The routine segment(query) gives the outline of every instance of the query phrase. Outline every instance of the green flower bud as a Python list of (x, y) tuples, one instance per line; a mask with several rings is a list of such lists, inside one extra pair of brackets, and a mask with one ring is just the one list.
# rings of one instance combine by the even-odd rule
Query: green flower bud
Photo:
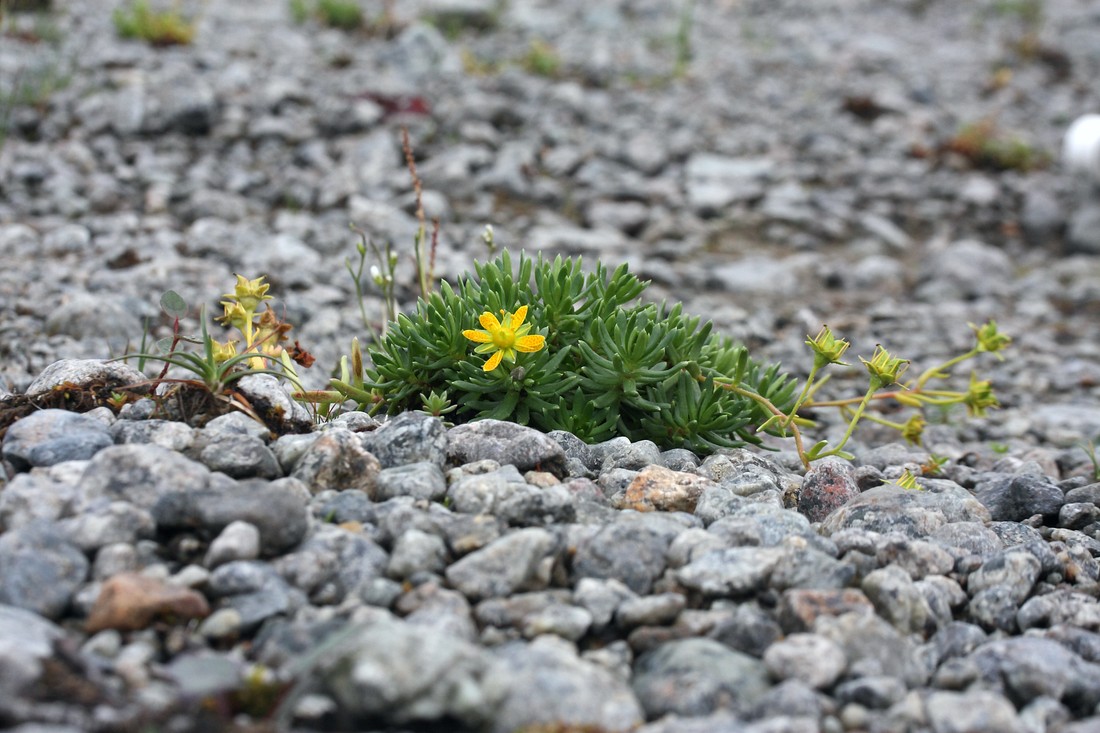
[(999, 358), (1003, 358), (998, 352), (1002, 351), (1011, 343), (1012, 339), (1007, 335), (999, 332), (995, 321), (991, 320), (979, 327), (972, 324), (968, 324), (975, 333), (977, 341), (977, 350), (980, 352), (988, 352), (997, 354)]
[(840, 360), (842, 356), (851, 344), (847, 341), (842, 339), (836, 339), (828, 326), (823, 326), (816, 336), (805, 342), (814, 351), (815, 368), (822, 368), (830, 364), (848, 365)]
[(882, 346), (878, 345), (870, 361), (860, 358), (871, 376), (872, 385), (876, 389), (896, 383), (909, 364), (908, 360), (894, 357)]
[(976, 375), (972, 372), (967, 392), (963, 400), (970, 415), (977, 417), (984, 416), (989, 408), (999, 407), (999, 402), (993, 393), (991, 382), (987, 380), (978, 380)]

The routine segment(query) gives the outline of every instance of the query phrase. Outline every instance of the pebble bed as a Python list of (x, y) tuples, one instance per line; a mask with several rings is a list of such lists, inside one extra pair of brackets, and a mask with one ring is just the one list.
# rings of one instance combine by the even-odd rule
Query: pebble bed
[[(277, 436), (240, 412), (195, 427), (151, 415), (148, 401), (81, 414), (46, 408), (15, 422), (3, 436), (0, 493), (0, 727), (27, 733), (244, 730), (533, 733), (894, 733), (1097, 733), (1100, 725), (1100, 485), (1082, 445), (1100, 434), (1100, 194), (1058, 168), (1059, 139), (1075, 116), (1100, 110), (1100, 12), (1087, 0), (1013, 4), (890, 0), (765, 1), (697, 0), (690, 15), (671, 1), (415, 0), (396, 2), (387, 28), (349, 32), (294, 21), (285, 2), (181, 4), (199, 14), (194, 44), (160, 49), (116, 37), (108, 1), (74, 0), (44, 16), (9, 14), (0, 39), (0, 359), (1, 395), (42, 394), (59, 385), (144, 380), (133, 364), (100, 361), (171, 332), (156, 303), (167, 288), (212, 309), (236, 273), (267, 276), (296, 337), (319, 358), (305, 379), (317, 387), (363, 325), (344, 259), (355, 254), (349, 222), (399, 251), (398, 294), (407, 307), (416, 298), (407, 248), (418, 221), (399, 130), (412, 139), (428, 215), (441, 219), (436, 274), (453, 279), (487, 254), (479, 236), (492, 223), (498, 246), (631, 264), (657, 298), (677, 299), (768, 359), (803, 375), (811, 360), (802, 341), (826, 322), (865, 356), (881, 342), (922, 369), (970, 347), (970, 324), (994, 318), (1015, 340), (1004, 361), (984, 357), (974, 367), (994, 383), (1003, 408), (981, 418), (944, 414), (916, 448), (872, 424), (856, 434), (853, 461), (825, 460), (804, 471), (787, 444), (700, 455), (620, 438), (595, 445), (494, 420), (455, 426), (418, 412), (381, 419), (350, 411), (308, 433)], [(993, 167), (959, 148), (958, 131), (981, 122), (1032, 150), (1037, 168)], [(892, 483), (936, 456), (949, 460), (912, 491)], [(286, 400), (272, 378), (241, 380), (248, 393)], [(862, 387), (856, 368), (828, 385), (841, 396)], [(34, 82), (35, 103), (9, 104), (14, 86)], [(824, 413), (814, 437), (834, 437), (843, 426)], [(384, 304), (368, 292), (367, 317), (378, 320)], [(383, 2), (362, 1), (369, 18), (382, 17)]]

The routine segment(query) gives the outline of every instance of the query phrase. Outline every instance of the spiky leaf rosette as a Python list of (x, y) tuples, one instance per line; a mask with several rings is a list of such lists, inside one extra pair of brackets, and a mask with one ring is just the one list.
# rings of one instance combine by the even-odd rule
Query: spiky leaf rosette
[[(475, 264), (475, 272), (419, 301), (414, 314), (399, 316), (382, 339), (367, 349), (372, 363), (363, 384), (382, 399), (372, 407), (394, 413), (420, 408), (422, 394), (446, 392), (457, 408), (450, 416), (456, 423), (485, 418), (508, 420), (545, 430), (564, 429), (591, 443), (622, 434), (632, 440), (650, 439), (663, 448), (684, 447), (706, 454), (718, 448), (759, 442), (755, 428), (770, 417), (756, 402), (721, 386), (726, 380), (761, 394), (782, 410), (793, 404), (795, 382), (776, 365), (765, 367), (752, 360), (744, 346), (713, 334), (710, 323), (682, 313), (682, 307), (641, 301), (646, 285), (622, 265), (611, 272), (598, 262), (593, 272), (584, 273), (580, 258), (532, 259), (522, 252), (515, 264), (507, 250), (491, 262)], [(519, 353), (487, 372), (463, 331), (476, 327), (482, 314), (510, 314), (527, 305), (526, 321), (534, 334), (545, 336), (545, 347), (534, 353)]]

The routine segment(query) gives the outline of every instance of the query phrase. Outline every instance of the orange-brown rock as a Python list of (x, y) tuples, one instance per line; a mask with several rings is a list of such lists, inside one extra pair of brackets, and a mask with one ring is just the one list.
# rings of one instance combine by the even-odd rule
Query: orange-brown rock
[(191, 589), (172, 585), (160, 580), (135, 573), (123, 573), (112, 577), (105, 582), (86, 622), (87, 633), (94, 633), (107, 629), (126, 631), (144, 629), (157, 620), (183, 621), (207, 616), (210, 612), (209, 605), (203, 595)]
[(717, 485), (711, 480), (695, 474), (671, 470), (662, 466), (651, 465), (641, 470), (627, 488), (618, 508), (647, 512), (652, 511), (679, 511), (694, 513), (699, 497), (705, 489)]

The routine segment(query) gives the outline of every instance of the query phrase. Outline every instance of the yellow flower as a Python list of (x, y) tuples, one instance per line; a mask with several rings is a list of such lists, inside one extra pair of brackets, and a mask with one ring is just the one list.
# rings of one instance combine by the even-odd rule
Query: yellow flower
[(224, 345), (216, 340), (212, 341), (213, 349), (213, 356), (216, 362), (222, 363), (232, 358), (237, 355), (236, 340), (227, 340)]
[(239, 303), (247, 313), (254, 314), (261, 302), (273, 299), (267, 292), (270, 288), (270, 284), (263, 283), (265, 276), (250, 280), (240, 274), (236, 274), (237, 281), (234, 293), (230, 293), (223, 296)]
[[(235, 327), (244, 332), (247, 326), (252, 326), (252, 316), (240, 303), (231, 301), (222, 301), (224, 312), (223, 316), (215, 319), (225, 325)], [(252, 341), (248, 340), (246, 345), (250, 346)]]
[(484, 365), (483, 370), (487, 372), (492, 371), (506, 358), (510, 361), (515, 361), (517, 351), (529, 353), (538, 351), (545, 347), (545, 337), (541, 335), (528, 335), (531, 325), (524, 323), (528, 308), (525, 304), (512, 315), (501, 309), (503, 321), (498, 320), (491, 312), (485, 312), (480, 316), (479, 321), (484, 330), (466, 330), (462, 332), (466, 338), (481, 345), (475, 349), (476, 353), (485, 353), (494, 352)]

